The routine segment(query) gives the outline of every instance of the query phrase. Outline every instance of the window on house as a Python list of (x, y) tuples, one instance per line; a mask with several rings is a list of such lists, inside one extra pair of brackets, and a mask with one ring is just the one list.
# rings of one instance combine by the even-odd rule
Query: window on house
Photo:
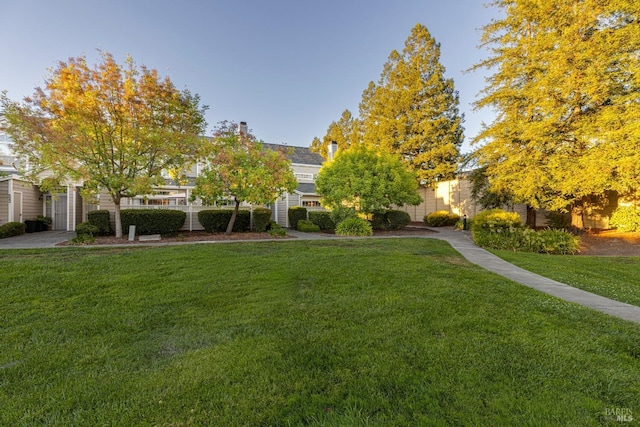
[(321, 207), (321, 203), (318, 201), (303, 201), (302, 204), (302, 206), (307, 207)]
[(295, 173), (295, 175), (296, 179), (301, 180), (314, 181), (314, 175), (309, 173)]

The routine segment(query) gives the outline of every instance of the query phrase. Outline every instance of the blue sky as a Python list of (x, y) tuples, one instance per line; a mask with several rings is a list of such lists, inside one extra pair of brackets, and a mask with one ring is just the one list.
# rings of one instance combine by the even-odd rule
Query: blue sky
[(487, 55), (479, 49), (480, 28), (497, 15), (497, 11), (485, 8), (482, 0), (296, 0), (213, 0), (209, 1), (177, 0), (1, 0), (0, 5), (0, 27), (4, 36), (0, 48), (0, 90), (7, 90), (11, 100), (32, 94), (35, 86), (42, 85), (48, 68), (71, 56), (86, 55), (90, 63), (98, 62), (97, 48), (111, 52), (120, 63), (129, 53), (135, 61), (170, 77), (176, 86), (200, 94), (203, 104), (209, 105), (207, 120), (210, 129), (220, 120), (247, 121), (256, 136), (266, 142), (308, 147), (314, 136), (322, 137), (331, 121), (337, 120), (346, 107), (356, 114), (362, 93), (369, 81), (377, 81), (389, 54), (393, 49), (401, 50), (415, 23), (424, 24), (441, 46), (441, 60), (460, 95), (460, 108), (466, 117), (464, 151), (470, 151), (469, 140), (479, 132), (482, 121), (493, 120), (487, 111), (474, 112), (470, 105), (484, 86), (484, 74), (463, 72)]

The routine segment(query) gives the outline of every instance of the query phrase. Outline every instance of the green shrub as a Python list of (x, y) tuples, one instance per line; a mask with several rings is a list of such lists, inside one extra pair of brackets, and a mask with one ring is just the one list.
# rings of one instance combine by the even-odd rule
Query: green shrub
[(265, 232), (271, 220), (272, 213), (271, 209), (265, 208), (255, 208), (253, 211), (253, 230), (257, 232)]
[(320, 230), (327, 231), (331, 231), (335, 230), (335, 224), (331, 217), (330, 212), (326, 211), (309, 211), (308, 214), (309, 220), (320, 228)]
[(334, 224), (338, 224), (349, 218), (356, 217), (356, 210), (350, 207), (340, 206), (335, 206), (330, 212), (330, 217)]
[(78, 239), (81, 239), (89, 237), (92, 238), (98, 235), (99, 231), (98, 227), (88, 222), (83, 222), (76, 225), (75, 231)]
[(564, 230), (556, 229), (547, 229), (536, 232), (532, 230), (524, 229), (528, 232), (531, 232), (535, 234), (534, 244), (528, 249), (531, 252), (554, 254), (574, 254), (578, 252), (580, 248), (580, 239), (576, 236)]
[(136, 225), (136, 234), (141, 235), (160, 234), (164, 235), (176, 233), (184, 224), (186, 217), (186, 212), (167, 209), (125, 209), (121, 211), (122, 234), (128, 234), (129, 226)]
[(425, 224), (432, 227), (451, 226), (455, 225), (460, 220), (460, 216), (456, 214), (450, 213), (448, 211), (440, 210), (441, 211), (436, 211), (429, 214), (424, 217)]
[(45, 216), (40, 215), (36, 217), (36, 222), (38, 223), (36, 227), (40, 229), (42, 231), (47, 231), (52, 223), (52, 218)]
[(8, 222), (0, 226), (0, 238), (12, 237), (24, 234), (26, 231), (26, 225), (21, 222)]
[[(234, 211), (230, 209), (219, 209), (217, 210), (205, 210), (198, 212), (198, 220), (207, 232), (226, 232), (227, 227)], [(239, 232), (244, 232), (249, 230), (250, 224), (250, 211), (245, 209), (238, 210), (238, 212), (232, 231)]]
[(298, 223), (297, 230), (303, 232), (320, 232), (320, 227), (309, 220), (299, 220)]
[(337, 225), (336, 230), (336, 235), (343, 236), (371, 236), (373, 233), (371, 225), (367, 220), (357, 217), (351, 217), (346, 219)]
[(297, 230), (297, 225), (299, 220), (307, 220), (307, 211), (306, 207), (300, 206), (294, 206), (289, 208), (288, 212), (288, 216), (290, 227)]
[(386, 212), (374, 212), (371, 217), (371, 218), (370, 222), (373, 230), (386, 230), (388, 227), (388, 221), (386, 216)]
[(548, 211), (545, 216), (547, 221), (548, 227), (552, 229), (567, 229), (571, 227), (571, 214), (557, 211)]
[(478, 245), (485, 248), (491, 249), (552, 254), (574, 254), (579, 251), (580, 243), (579, 238), (564, 230), (552, 229), (548, 229), (537, 232), (531, 229), (525, 228), (514, 228), (510, 229), (497, 229), (491, 232), (474, 233), (474, 242)]
[(411, 221), (411, 217), (407, 212), (396, 210), (390, 210), (385, 213), (385, 217), (387, 225), (387, 228), (394, 230), (397, 229), (401, 229), (407, 226)]
[(112, 234), (112, 231), (110, 223), (110, 212), (107, 210), (97, 210), (88, 212), (87, 217), (87, 221), (98, 228), (98, 234), (103, 235), (107, 235)]
[(474, 216), (472, 232), (492, 230), (509, 230), (515, 228), (523, 228), (524, 226), (520, 217), (516, 212), (508, 212), (501, 209), (493, 209), (489, 210), (483, 211)]
[(622, 232), (635, 232), (640, 231), (640, 209), (633, 206), (620, 206), (615, 209), (610, 219), (609, 224), (610, 226), (615, 227)]
[(273, 237), (282, 237), (286, 236), (287, 232), (286, 228), (284, 228), (274, 221), (270, 221), (268, 228), (268, 230), (269, 234)]

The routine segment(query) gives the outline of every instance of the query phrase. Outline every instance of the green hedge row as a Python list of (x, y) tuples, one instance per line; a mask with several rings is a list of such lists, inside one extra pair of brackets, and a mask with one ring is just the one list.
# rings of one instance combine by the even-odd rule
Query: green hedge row
[[(198, 220), (207, 232), (225, 232), (232, 216), (233, 210), (229, 209), (222, 209), (220, 210), (205, 210), (198, 212)], [(232, 231), (239, 232), (249, 231), (250, 227), (251, 214), (249, 210), (241, 209), (238, 212)]]
[(92, 225), (98, 228), (97, 234), (102, 235), (107, 235), (112, 234), (112, 231), (110, 223), (110, 212), (107, 210), (96, 210), (88, 212), (87, 217), (87, 222)]
[(129, 226), (136, 225), (136, 235), (142, 235), (159, 234), (164, 235), (176, 233), (184, 224), (186, 219), (186, 213), (182, 211), (163, 209), (125, 209), (121, 211), (121, 218), (123, 234), (128, 234)]
[(266, 231), (269, 226), (271, 219), (272, 212), (271, 209), (265, 208), (255, 208), (253, 211), (253, 230), (257, 232), (262, 232)]
[(0, 238), (4, 238), (9, 237), (21, 235), (26, 232), (26, 224), (19, 222), (8, 222), (0, 226)]

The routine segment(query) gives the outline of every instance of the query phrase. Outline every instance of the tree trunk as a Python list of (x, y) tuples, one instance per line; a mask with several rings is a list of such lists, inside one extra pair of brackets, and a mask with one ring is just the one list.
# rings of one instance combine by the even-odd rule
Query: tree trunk
[(584, 208), (581, 203), (579, 204), (574, 204), (571, 209), (571, 226), (575, 228), (580, 230), (584, 229)]
[(232, 231), (238, 212), (240, 203), (236, 198), (235, 203), (235, 207), (229, 222), (226, 230), (225, 235), (229, 235), (233, 232)]
[(117, 198), (117, 201), (114, 197), (115, 211), (115, 234), (116, 238), (122, 238), (122, 234), (121, 213), (120, 198)]
[(531, 228), (535, 230), (536, 228), (536, 210), (531, 207), (531, 206), (527, 205), (526, 208), (526, 225)]

